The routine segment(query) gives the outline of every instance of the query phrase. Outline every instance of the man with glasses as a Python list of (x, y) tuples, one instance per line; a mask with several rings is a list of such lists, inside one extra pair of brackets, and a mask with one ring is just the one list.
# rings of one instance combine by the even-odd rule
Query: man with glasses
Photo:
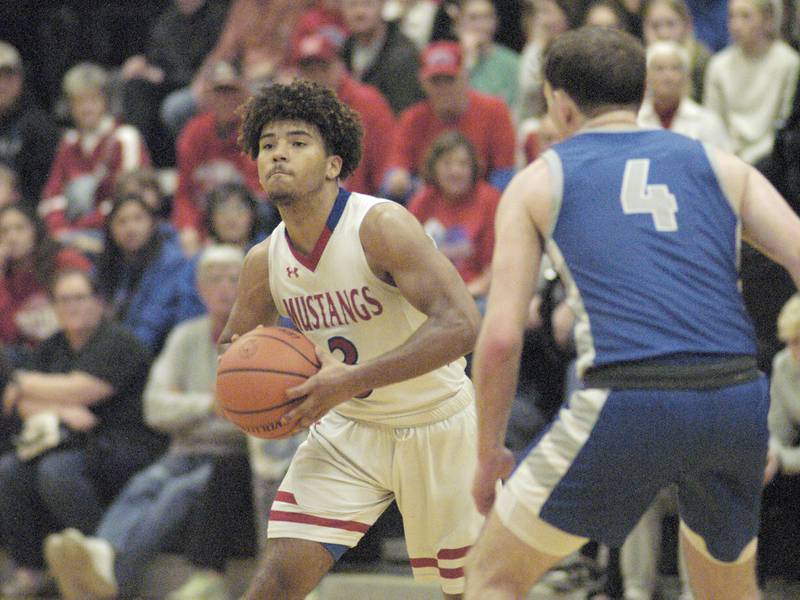
[(23, 445), (0, 457), (0, 520), (9, 540), (8, 549), (16, 565), (15, 575), (0, 588), (3, 596), (14, 598), (35, 595), (47, 586), (42, 549), (45, 536), (54, 530), (72, 526), (86, 533), (93, 531), (101, 516), (104, 508), (131, 475), (154, 460), (163, 449), (163, 439), (145, 426), (142, 414), (141, 397), (150, 362), (147, 351), (128, 330), (103, 319), (103, 306), (90, 275), (79, 270), (64, 270), (55, 276), (51, 289), (52, 300), (61, 330), (43, 342), (34, 353), (30, 370), (15, 370), (3, 392), (3, 410), (8, 415), (16, 414), (22, 420), (57, 423), (50, 433), (55, 434), (51, 448), (40, 447), (37, 454)]

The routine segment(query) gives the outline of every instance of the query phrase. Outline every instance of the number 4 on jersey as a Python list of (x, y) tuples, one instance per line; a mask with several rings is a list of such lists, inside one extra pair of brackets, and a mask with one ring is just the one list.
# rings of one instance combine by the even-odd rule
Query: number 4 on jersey
[(650, 159), (632, 159), (627, 161), (624, 174), (620, 196), (622, 207), (625, 214), (651, 214), (656, 230), (668, 232), (677, 231), (678, 227), (675, 215), (678, 209), (675, 197), (664, 184), (647, 184), (650, 163)]

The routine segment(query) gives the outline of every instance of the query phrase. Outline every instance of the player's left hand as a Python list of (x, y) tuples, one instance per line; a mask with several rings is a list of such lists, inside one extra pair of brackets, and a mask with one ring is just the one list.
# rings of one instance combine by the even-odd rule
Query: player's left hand
[(306, 397), (296, 407), (281, 418), (283, 424), (292, 424), (291, 432), (295, 433), (308, 428), (323, 417), (331, 408), (365, 391), (359, 388), (353, 376), (353, 366), (344, 364), (329, 353), (316, 346), (316, 353), (321, 365), (320, 370), (301, 384), (286, 391), (287, 399), (292, 400), (297, 398)]
[(478, 510), (482, 515), (487, 515), (493, 506), (496, 495), (498, 481), (506, 479), (513, 470), (515, 462), (512, 454), (506, 447), (499, 447), (479, 458), (478, 464), (473, 482), (472, 494)]

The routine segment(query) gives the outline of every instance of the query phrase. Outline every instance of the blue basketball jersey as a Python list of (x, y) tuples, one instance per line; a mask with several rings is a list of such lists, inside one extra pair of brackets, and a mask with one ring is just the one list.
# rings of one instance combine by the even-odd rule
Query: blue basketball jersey
[(661, 129), (623, 132), (583, 132), (555, 146), (544, 155), (552, 173), (555, 218), (546, 249), (567, 286), (568, 298), (577, 316), (575, 330), (579, 373), (583, 374), (588, 367), (682, 355), (754, 355), (756, 351), (754, 331), (739, 290), (738, 271), (740, 237), (740, 219), (723, 191), (703, 144)]

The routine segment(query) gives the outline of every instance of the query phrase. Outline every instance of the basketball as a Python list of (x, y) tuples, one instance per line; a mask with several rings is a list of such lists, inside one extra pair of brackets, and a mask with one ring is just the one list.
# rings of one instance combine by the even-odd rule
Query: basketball
[(285, 391), (300, 384), (319, 370), (320, 365), (312, 342), (299, 332), (284, 327), (259, 327), (236, 339), (220, 358), (217, 371), (216, 390), (217, 400), (226, 418), (248, 434), (265, 439), (280, 438), (289, 432), (288, 428), (280, 424), (280, 418), (303, 399), (287, 400)]

